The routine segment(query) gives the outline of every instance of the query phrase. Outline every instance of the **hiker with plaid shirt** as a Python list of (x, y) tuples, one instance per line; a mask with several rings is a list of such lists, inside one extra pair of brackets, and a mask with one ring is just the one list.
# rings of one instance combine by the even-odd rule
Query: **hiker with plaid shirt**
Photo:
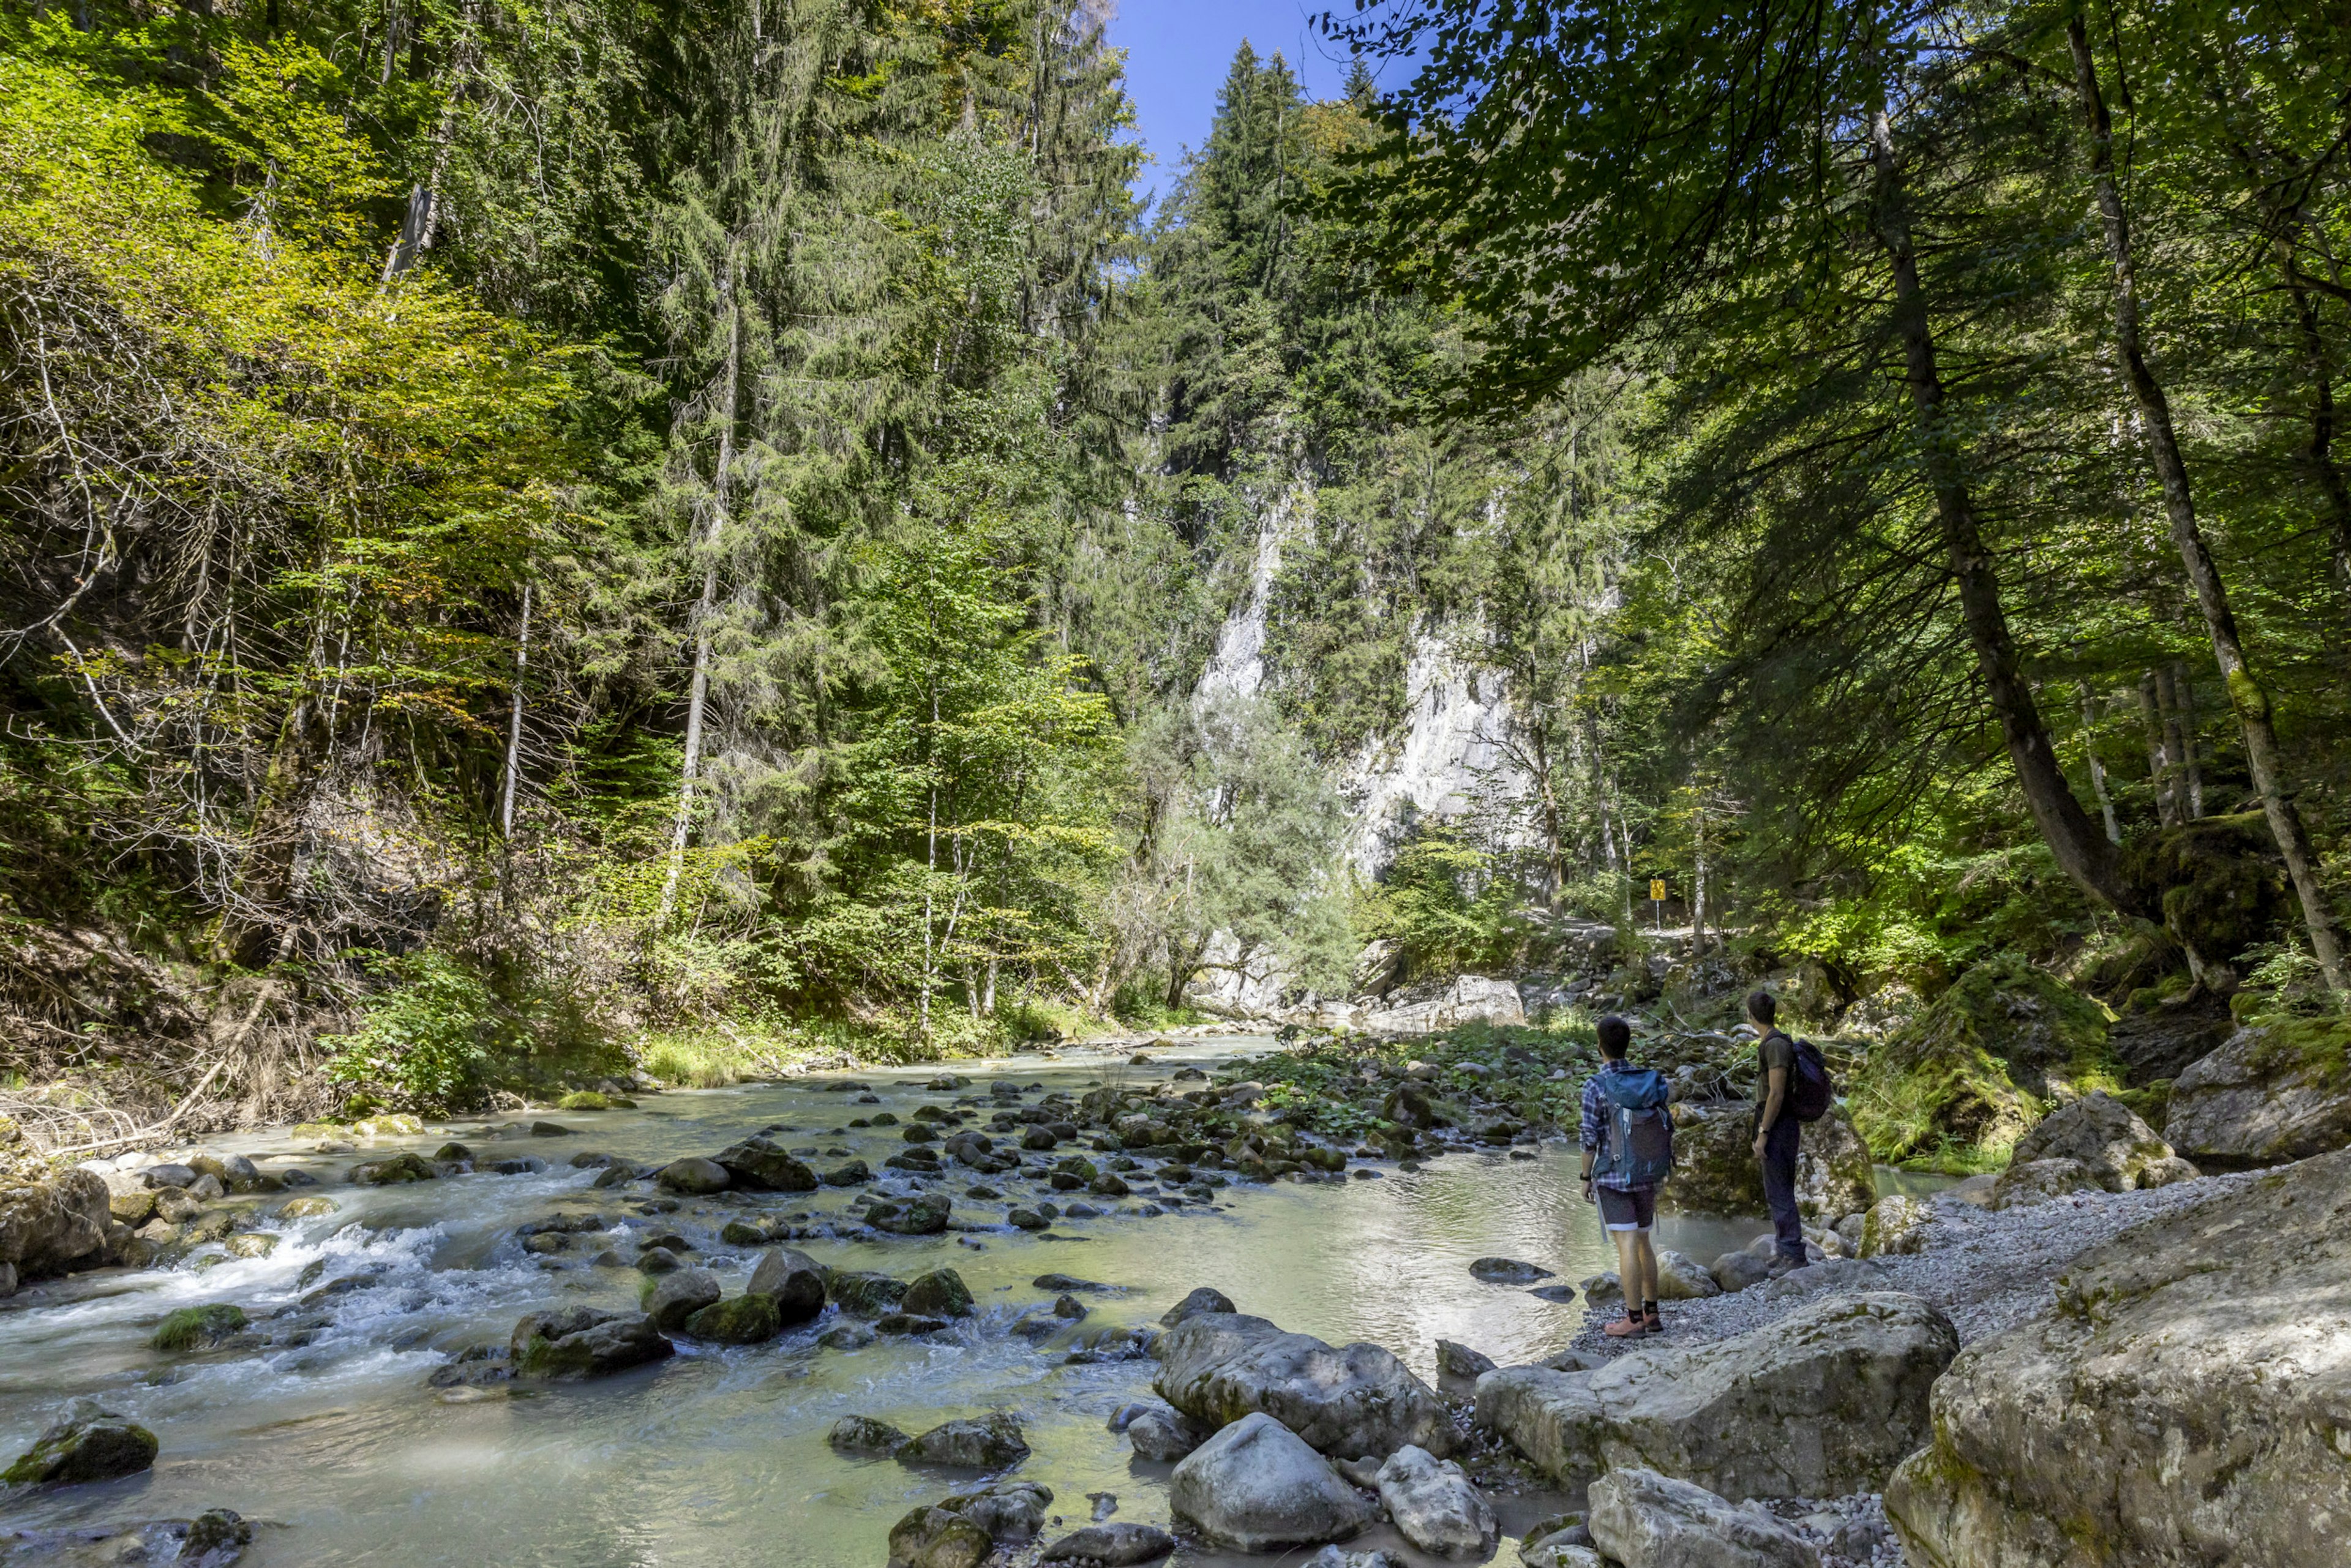
[(1667, 1108), (1676, 1092), (1660, 1073), (1629, 1064), (1630, 1025), (1613, 1014), (1599, 1020), (1596, 1033), (1604, 1061), (1583, 1086), (1580, 1124), (1584, 1199), (1598, 1202), (1603, 1224), (1616, 1244), (1625, 1311), (1625, 1319), (1606, 1324), (1603, 1332), (1613, 1337), (1664, 1333), (1658, 1304), (1658, 1270), (1651, 1236), (1658, 1189), (1670, 1170), (1672, 1122)]

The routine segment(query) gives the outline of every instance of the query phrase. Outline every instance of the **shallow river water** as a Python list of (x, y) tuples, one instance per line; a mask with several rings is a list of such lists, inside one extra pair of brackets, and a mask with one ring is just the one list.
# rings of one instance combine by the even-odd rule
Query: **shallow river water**
[[(1033, 1345), (1009, 1325), (1053, 1299), (1029, 1283), (1049, 1270), (1126, 1288), (1093, 1297), (1087, 1323), (1147, 1323), (1195, 1285), (1216, 1285), (1243, 1310), (1333, 1342), (1378, 1342), (1434, 1383), (1434, 1340), (1454, 1338), (1509, 1364), (1565, 1345), (1585, 1311), (1471, 1279), (1467, 1263), (1489, 1253), (1537, 1261), (1571, 1282), (1614, 1264), (1593, 1211), (1577, 1199), (1573, 1147), (1548, 1144), (1535, 1161), (1459, 1154), (1375, 1180), (1229, 1186), (1214, 1204), (1060, 1222), (1044, 1237), (999, 1227), (1007, 1204), (965, 1198), (968, 1172), (946, 1177), (957, 1223), (998, 1223), (981, 1235), (794, 1243), (829, 1265), (912, 1274), (950, 1265), (969, 1283), (980, 1311), (946, 1333), (842, 1352), (814, 1343), (833, 1314), (763, 1346), (720, 1349), (683, 1341), (674, 1360), (601, 1381), (446, 1402), (425, 1380), (460, 1347), (504, 1341), (523, 1312), (561, 1303), (633, 1309), (638, 1274), (585, 1261), (615, 1238), (585, 1238), (553, 1268), (525, 1253), (513, 1232), (522, 1222), (593, 1207), (641, 1236), (673, 1229), (690, 1239), (734, 1295), (757, 1252), (721, 1245), (716, 1229), (741, 1209), (705, 1199), (647, 1216), (644, 1185), (596, 1192), (564, 1159), (589, 1148), (648, 1161), (710, 1152), (775, 1122), (783, 1145), (849, 1150), (874, 1166), (903, 1146), (896, 1127), (834, 1133), (851, 1118), (985, 1093), (994, 1076), (1075, 1092), (1104, 1080), (1138, 1084), (1267, 1046), (1240, 1037), (1162, 1051), (1147, 1068), (1101, 1056), (955, 1064), (971, 1089), (926, 1092), (940, 1067), (860, 1071), (881, 1104), (821, 1092), (827, 1079), (646, 1096), (636, 1112), (559, 1114), (573, 1137), (483, 1139), (476, 1121), (351, 1154), (262, 1160), (264, 1170), (309, 1169), (340, 1211), (275, 1227), (284, 1238), (272, 1256), (194, 1270), (111, 1271), (30, 1288), (0, 1305), (0, 1457), (21, 1451), (68, 1397), (90, 1394), (156, 1431), (162, 1452), (145, 1477), (0, 1501), (16, 1529), (184, 1516), (221, 1505), (264, 1522), (248, 1563), (883, 1568), (889, 1528), (910, 1507), (974, 1484), (975, 1478), (836, 1455), (824, 1435), (841, 1415), (871, 1414), (910, 1431), (995, 1408), (1018, 1412), (1034, 1452), (1017, 1474), (1050, 1484), (1069, 1529), (1092, 1517), (1087, 1493), (1116, 1493), (1116, 1519), (1166, 1523), (1165, 1467), (1136, 1462), (1104, 1421), (1121, 1402), (1147, 1396), (1154, 1361), (1066, 1364), (1067, 1337)], [(170, 1357), (147, 1348), (155, 1322), (173, 1307), (232, 1301), (258, 1320), (305, 1294), (313, 1283), (365, 1272), (364, 1285), (325, 1302), (329, 1323), (303, 1347)], [(543, 1175), (471, 1175), (387, 1190), (344, 1185), (350, 1165), (407, 1146), (428, 1152), (454, 1134), (488, 1156), (548, 1155)], [(1707, 1259), (1757, 1234), (1760, 1224), (1666, 1219), (1660, 1242)], [(841, 1213), (852, 1192), (760, 1196), (761, 1208)], [(293, 1154), (286, 1138), (220, 1139), (224, 1151)]]

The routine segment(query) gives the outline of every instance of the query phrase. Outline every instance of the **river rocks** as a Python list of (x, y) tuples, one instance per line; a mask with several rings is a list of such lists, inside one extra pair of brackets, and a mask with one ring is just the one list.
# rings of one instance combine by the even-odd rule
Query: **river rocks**
[(529, 1313), (518, 1322), (510, 1339), (510, 1357), (517, 1375), (528, 1378), (576, 1379), (605, 1375), (670, 1356), (675, 1349), (647, 1314), (613, 1312), (582, 1307)]
[(2351, 1151), (2304, 1160), (2129, 1230), (2077, 1259), (2058, 1282), (2053, 1309), (1963, 1354), (1934, 1390), (1932, 1446), (1905, 1463), (1886, 1490), (1886, 1509), (1913, 1563), (1924, 1568), (2086, 1568), (2093, 1563), (2260, 1564), (2263, 1568), (2340, 1568), (2351, 1504), (2343, 1349), (2351, 1334)]
[(2351, 1145), (2351, 1076), (2343, 1071), (2344, 1048), (2338, 1025), (2300, 1019), (2246, 1029), (2179, 1075), (2168, 1103), (2165, 1135), (2178, 1151), (2192, 1159), (2229, 1165), (2263, 1165), (2307, 1157)]
[(889, 1275), (872, 1271), (826, 1270), (825, 1281), (829, 1297), (842, 1312), (867, 1318), (878, 1317), (895, 1309), (907, 1292), (907, 1283)]
[(1305, 1441), (1269, 1414), (1251, 1413), (1224, 1427), (1176, 1467), (1170, 1481), (1170, 1506), (1176, 1517), (1192, 1524), (1209, 1543), (1249, 1552), (1347, 1539), (1369, 1524), (1373, 1510)]
[(983, 1417), (948, 1421), (920, 1434), (896, 1451), (893, 1456), (904, 1463), (977, 1469), (995, 1469), (1016, 1464), (1030, 1454), (1019, 1418), (1008, 1412), (994, 1412)]
[(1182, 1459), (1197, 1448), (1207, 1434), (1178, 1413), (1147, 1410), (1130, 1420), (1125, 1430), (1135, 1456), (1151, 1462), (1172, 1463)]
[(77, 1399), (0, 1477), (0, 1485), (72, 1485), (110, 1480), (150, 1469), (160, 1448), (152, 1432), (88, 1399)]
[(1336, 1348), (1309, 1335), (1284, 1333), (1269, 1321), (1236, 1313), (1209, 1312), (1183, 1319), (1165, 1333), (1159, 1348), (1162, 1366), (1155, 1385), (1171, 1406), (1195, 1418), (1220, 1427), (1253, 1412), (1268, 1413), (1320, 1451), (1384, 1457), (1410, 1443), (1441, 1456), (1450, 1452), (1454, 1435), (1441, 1400), (1389, 1351), (1365, 1343)]
[(1486, 1257), (1475, 1260), (1468, 1266), (1472, 1277), (1488, 1283), (1522, 1285), (1554, 1277), (1553, 1271), (1520, 1260), (1497, 1257)]
[[(441, 1173), (434, 1166), (417, 1154), (409, 1152), (356, 1165), (347, 1172), (347, 1178), (353, 1184), (373, 1186), (404, 1185), (437, 1179)], [(206, 1179), (199, 1176), (197, 1186)]]
[(1719, 1255), (1708, 1268), (1708, 1272), (1724, 1292), (1735, 1292), (1766, 1281), (1770, 1277), (1771, 1260), (1744, 1249)]
[(1002, 1482), (975, 1492), (952, 1496), (937, 1506), (973, 1521), (998, 1545), (1019, 1546), (1035, 1541), (1045, 1524), (1048, 1510), (1055, 1496), (1051, 1489), (1037, 1481)]
[(2195, 1167), (2177, 1156), (2173, 1149), (2131, 1110), (2100, 1090), (2054, 1110), (2017, 1142), (2011, 1158), (2016, 1166), (2054, 1157), (2079, 1161), (2105, 1191), (2119, 1192), (2162, 1186), (2196, 1176)]
[(1041, 1562), (1072, 1563), (1087, 1568), (1099, 1563), (1103, 1568), (1127, 1568), (1155, 1561), (1173, 1552), (1177, 1542), (1164, 1530), (1138, 1523), (1113, 1521), (1086, 1526), (1050, 1542), (1041, 1552)]
[(152, 1335), (150, 1343), (156, 1350), (172, 1353), (211, 1348), (246, 1329), (248, 1320), (244, 1309), (229, 1303), (214, 1303), (180, 1309), (168, 1313)]
[(908, 1434), (889, 1424), (869, 1416), (852, 1415), (838, 1419), (828, 1432), (828, 1441), (836, 1450), (864, 1456), (891, 1457), (913, 1440)]
[(1419, 1448), (1407, 1445), (1392, 1455), (1377, 1473), (1377, 1491), (1395, 1525), (1413, 1545), (1441, 1557), (1481, 1560), (1492, 1552), (1499, 1532), (1492, 1511), (1457, 1464), (1438, 1459)]
[(2084, 1162), (2070, 1158), (2046, 1158), (2011, 1165), (1996, 1178), (1991, 1207), (1998, 1210), (2047, 1202), (2075, 1192), (2101, 1190), (2095, 1173)]
[(657, 1330), (667, 1332), (680, 1330), (687, 1318), (703, 1308), (719, 1301), (724, 1292), (716, 1276), (706, 1270), (680, 1268), (651, 1279), (640, 1292), (640, 1306)]
[(1778, 1301), (1834, 1292), (1881, 1291), (1893, 1289), (1893, 1278), (1885, 1266), (1872, 1260), (1823, 1258), (1766, 1284), (1763, 1294), (1767, 1301)]
[(740, 1189), (789, 1192), (814, 1192), (820, 1184), (813, 1170), (764, 1136), (753, 1136), (728, 1146), (715, 1156), (715, 1163), (726, 1169), (734, 1186)]
[(822, 1312), (827, 1296), (824, 1269), (806, 1254), (787, 1247), (766, 1251), (754, 1270), (746, 1292), (768, 1297), (775, 1303), (780, 1323), (787, 1326), (810, 1320)]
[[(1675, 1172), (1659, 1194), (1660, 1206), (1673, 1211), (1729, 1215), (1761, 1215), (1767, 1212), (1760, 1166), (1752, 1152), (1753, 1106), (1743, 1103), (1698, 1103), (1676, 1105)], [(1799, 1210), (1808, 1217), (1829, 1220), (1867, 1207), (1875, 1199), (1875, 1175), (1870, 1152), (1841, 1109), (1834, 1108), (1802, 1130), (1797, 1176)]]
[(909, 1511), (890, 1531), (888, 1568), (978, 1568), (993, 1552), (995, 1543), (979, 1523), (943, 1507), (925, 1505)]
[(1470, 1347), (1439, 1338), (1435, 1343), (1437, 1364), (1440, 1381), (1473, 1384), (1476, 1378), (1495, 1368), (1497, 1364), (1491, 1358)]
[(40, 1279), (78, 1267), (93, 1267), (106, 1260), (111, 1197), (105, 1181), (88, 1170), (71, 1168), (43, 1180), (0, 1186), (0, 1265), (11, 1266), (24, 1279)]
[[(241, 1559), (245, 1548), (253, 1542), (253, 1525), (230, 1509), (210, 1509), (190, 1521), (174, 1561), (190, 1568), (228, 1568)], [(120, 1561), (133, 1561), (126, 1556)]]
[(1723, 1289), (1709, 1271), (1687, 1254), (1668, 1249), (1656, 1249), (1658, 1299), (1665, 1301), (1682, 1301), (1704, 1299), (1723, 1293)]
[(905, 1313), (941, 1318), (967, 1317), (975, 1310), (972, 1295), (959, 1274), (954, 1269), (942, 1269), (920, 1275), (910, 1281), (899, 1305)]
[(780, 1333), (783, 1324), (775, 1298), (763, 1294), (747, 1293), (737, 1297), (720, 1300), (695, 1310), (684, 1320), (683, 1330), (689, 1337), (712, 1343), (738, 1345), (765, 1343)]
[(1798, 1308), (1777, 1321), (1733, 1339), (1683, 1347), (1667, 1343), (1622, 1355), (1592, 1372), (1566, 1374), (1533, 1367), (1507, 1368), (1479, 1379), (1477, 1419), (1567, 1486), (1583, 1482), (1607, 1469), (1641, 1465), (1697, 1482), (1728, 1497), (1833, 1496), (1875, 1488), (1927, 1436), (1927, 1392), (1958, 1350), (1957, 1333), (1941, 1312), (1916, 1297), (1891, 1291), (1834, 1296)]
[(1700, 1487), (1637, 1467), (1614, 1469), (1593, 1482), (1589, 1494), (1589, 1530), (1599, 1551), (1627, 1568), (1819, 1568), (1819, 1553), (1804, 1538), (1758, 1506), (1738, 1507)]
[(673, 1162), (660, 1168), (655, 1176), (656, 1184), (664, 1190), (685, 1196), (701, 1196), (726, 1190), (733, 1185), (733, 1177), (728, 1169), (716, 1161), (697, 1156), (688, 1156)]
[(1233, 1313), (1238, 1311), (1234, 1303), (1220, 1291), (1209, 1287), (1200, 1287), (1195, 1289), (1160, 1317), (1162, 1327), (1173, 1328), (1193, 1316), (1202, 1313)]
[(925, 1194), (908, 1199), (876, 1202), (865, 1209), (865, 1221), (874, 1228), (893, 1234), (914, 1236), (940, 1234), (946, 1230), (951, 1213), (950, 1200), (939, 1195)]
[(1872, 1205), (1864, 1217), (1857, 1251), (1861, 1258), (1867, 1259), (1884, 1255), (1908, 1255), (1924, 1249), (1929, 1216), (1927, 1206), (1911, 1197), (1892, 1194)]

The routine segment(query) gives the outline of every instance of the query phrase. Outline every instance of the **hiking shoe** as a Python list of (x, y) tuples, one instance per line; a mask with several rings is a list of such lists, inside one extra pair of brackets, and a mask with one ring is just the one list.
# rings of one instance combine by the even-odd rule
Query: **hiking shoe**
[(1612, 1338), (1628, 1337), (1646, 1332), (1647, 1318), (1628, 1316), (1604, 1324), (1602, 1333)]
[(1660, 1309), (1656, 1303), (1652, 1303), (1646, 1308), (1643, 1323), (1643, 1332), (1647, 1334), (1663, 1334), (1665, 1331)]

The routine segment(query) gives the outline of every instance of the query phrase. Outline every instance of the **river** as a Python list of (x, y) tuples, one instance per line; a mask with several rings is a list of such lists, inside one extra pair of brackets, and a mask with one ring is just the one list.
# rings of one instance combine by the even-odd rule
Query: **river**
[[(464, 1345), (503, 1342), (522, 1313), (558, 1303), (633, 1309), (637, 1273), (587, 1263), (605, 1236), (553, 1260), (525, 1254), (515, 1228), (558, 1212), (601, 1209), (638, 1237), (670, 1229), (688, 1237), (734, 1295), (756, 1254), (716, 1239), (740, 1208), (707, 1199), (646, 1215), (647, 1186), (597, 1191), (567, 1157), (590, 1148), (648, 1162), (708, 1153), (774, 1122), (778, 1144), (848, 1150), (875, 1166), (903, 1146), (896, 1127), (848, 1131), (848, 1119), (984, 1094), (994, 1077), (1078, 1092), (1104, 1080), (1136, 1084), (1266, 1048), (1266, 1040), (1237, 1036), (1160, 1051), (1148, 1067), (1080, 1054), (955, 1064), (971, 1089), (928, 1092), (940, 1066), (860, 1071), (879, 1104), (822, 1091), (827, 1079), (645, 1096), (637, 1111), (557, 1114), (572, 1137), (482, 1139), (480, 1120), (435, 1124), (425, 1136), (334, 1157), (302, 1151), (280, 1132), (212, 1140), (277, 1172), (297, 1165), (319, 1176), (337, 1213), (271, 1226), (282, 1239), (270, 1257), (142, 1271), (110, 1270), (29, 1288), (0, 1306), (0, 1456), (22, 1451), (68, 1397), (89, 1394), (156, 1431), (162, 1455), (144, 1477), (10, 1500), (7, 1521), (19, 1529), (183, 1516), (223, 1505), (263, 1523), (247, 1563), (318, 1565), (539, 1564), (567, 1568), (883, 1568), (889, 1528), (909, 1508), (972, 1482), (834, 1453), (824, 1434), (842, 1414), (870, 1414), (911, 1431), (993, 1408), (1017, 1411), (1034, 1451), (1017, 1474), (1052, 1486), (1068, 1528), (1092, 1517), (1088, 1493), (1115, 1493), (1117, 1519), (1166, 1524), (1165, 1467), (1136, 1462), (1104, 1421), (1121, 1403), (1147, 1396), (1151, 1360), (1066, 1364), (1067, 1334), (1040, 1345), (1009, 1332), (1015, 1320), (1052, 1301), (1029, 1281), (1049, 1270), (1126, 1288), (1093, 1297), (1085, 1324), (1147, 1323), (1195, 1285), (1217, 1286), (1243, 1310), (1333, 1342), (1375, 1341), (1434, 1382), (1434, 1340), (1457, 1339), (1509, 1364), (1565, 1345), (1585, 1311), (1470, 1278), (1469, 1260), (1497, 1253), (1539, 1262), (1571, 1282), (1614, 1264), (1593, 1211), (1577, 1199), (1573, 1147), (1552, 1143), (1531, 1161), (1477, 1153), (1343, 1183), (1234, 1185), (1205, 1206), (1057, 1222), (1053, 1231), (795, 1243), (828, 1265), (912, 1274), (952, 1265), (969, 1284), (979, 1312), (945, 1334), (836, 1351), (814, 1343), (828, 1318), (762, 1346), (718, 1349), (682, 1340), (675, 1359), (603, 1381), (515, 1391), (434, 1391), (425, 1379)], [(147, 1347), (155, 1323), (173, 1307), (230, 1301), (261, 1321), (319, 1284), (354, 1274), (361, 1285), (319, 1304), (326, 1322), (302, 1345), (171, 1357)], [(381, 1190), (344, 1184), (350, 1164), (409, 1146), (427, 1154), (453, 1135), (493, 1156), (548, 1155), (542, 1175), (474, 1175)], [(1666, 1219), (1659, 1240), (1705, 1260), (1757, 1234), (1761, 1223)], [(852, 1193), (759, 1196), (760, 1207), (839, 1214)], [(964, 1198), (967, 1173), (950, 1172), (957, 1222), (1000, 1221), (1007, 1205)], [(1506, 1530), (1547, 1503), (1540, 1497), (1501, 1505)]]

